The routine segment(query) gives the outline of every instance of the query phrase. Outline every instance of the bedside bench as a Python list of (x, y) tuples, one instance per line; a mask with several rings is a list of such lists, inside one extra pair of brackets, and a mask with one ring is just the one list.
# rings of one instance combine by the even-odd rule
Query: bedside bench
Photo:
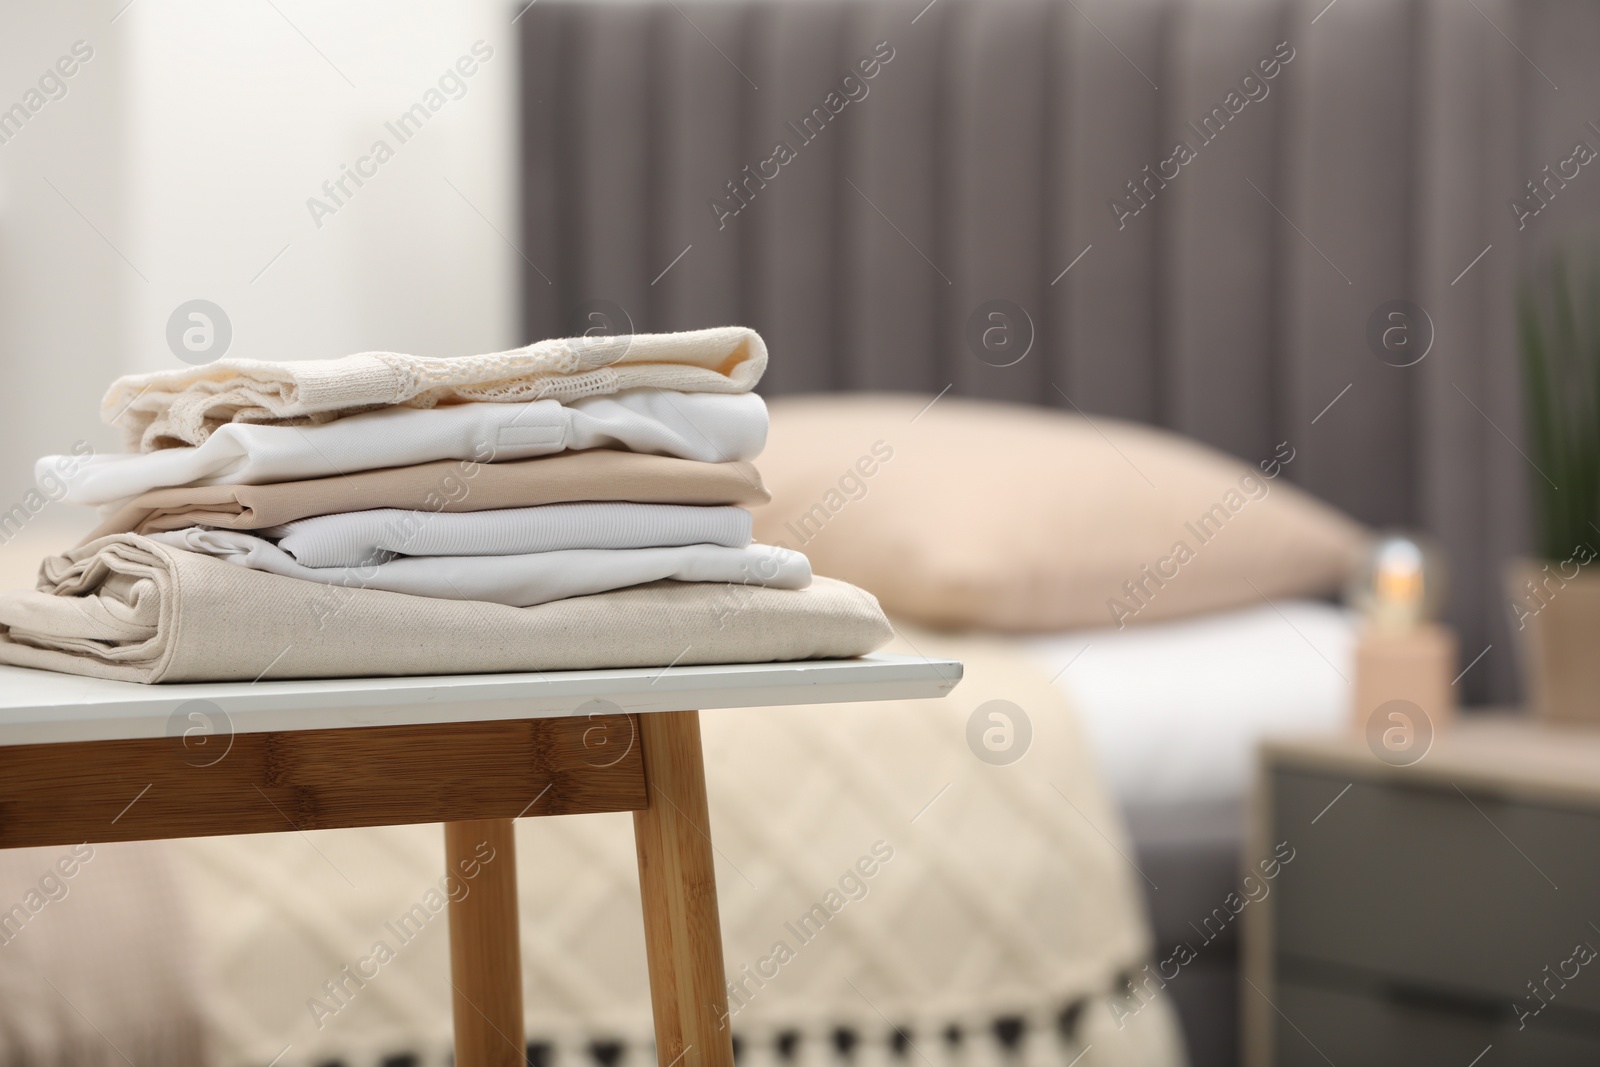
[(1263, 747), (1254, 833), (1246, 862), (1270, 856), (1280, 841), (1295, 849), (1262, 900), (1244, 907), (1245, 985), (1242, 992), (1248, 1067), (1449, 1065), (1562, 1067), (1600, 1064), (1600, 959), (1577, 963), (1575, 946), (1600, 946), (1600, 728), (1557, 727), (1514, 716), (1468, 714), (1434, 741), (1432, 750), (1412, 766), (1390, 766), (1354, 737), (1270, 742)]
[(631, 811), (634, 818), (650, 989), (660, 1067), (732, 1067), (733, 1057), (697, 710), (940, 697), (952, 690), (963, 672), (959, 662), (882, 654), (852, 660), (542, 673), (145, 686), (0, 666), (0, 848), (432, 822), (444, 822), (447, 870), (473, 871), (470, 891), (448, 903), (456, 1054), (458, 1067), (523, 1067), (525, 1059), (513, 820), (520, 817)]

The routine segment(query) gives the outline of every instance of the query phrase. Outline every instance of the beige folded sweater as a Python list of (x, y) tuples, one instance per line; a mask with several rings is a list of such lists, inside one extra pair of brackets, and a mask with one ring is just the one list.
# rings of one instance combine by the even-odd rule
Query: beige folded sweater
[(114, 382), (102, 401), (102, 419), (123, 428), (129, 450), (144, 451), (200, 444), (217, 428), (232, 422), (304, 424), (322, 422), (387, 405), (430, 407), (443, 403), (483, 401), (524, 402), (549, 398), (564, 402), (641, 387), (685, 392), (746, 393), (759, 381), (768, 360), (765, 343), (747, 327), (723, 327), (677, 333), (584, 337), (544, 341), (506, 352), (443, 359), (372, 351), (336, 359), (287, 362), (226, 359), (199, 367), (125, 376)]
[(448, 601), (361, 588), (315, 585), (171, 548), (134, 534), (116, 534), (43, 561), (38, 590), (0, 593), (0, 663), (137, 682), (184, 682), (589, 669), (854, 657), (886, 644), (892, 632), (874, 597), (850, 585), (820, 578), (804, 590), (779, 590), (745, 585), (659, 582), (522, 609), (474, 601)]
[(325, 514), (386, 508), (433, 512), (471, 512), (581, 501), (618, 501), (704, 505), (759, 505), (770, 499), (754, 466), (748, 463), (707, 463), (665, 456), (600, 449), (499, 463), (450, 460), (315, 479), (259, 485), (180, 486), (145, 492), (108, 516), (81, 544), (121, 531), (145, 534), (202, 526), (253, 531)]

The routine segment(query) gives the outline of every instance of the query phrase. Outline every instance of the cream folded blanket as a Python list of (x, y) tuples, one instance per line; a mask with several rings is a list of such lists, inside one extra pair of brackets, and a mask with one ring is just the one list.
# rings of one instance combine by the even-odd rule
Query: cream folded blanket
[(550, 399), (567, 402), (641, 387), (707, 393), (748, 393), (760, 379), (768, 360), (765, 344), (756, 332), (738, 326), (675, 333), (585, 337), (544, 341), (507, 352), (443, 359), (372, 351), (338, 359), (282, 362), (227, 358), (201, 367), (125, 376), (114, 382), (101, 403), (103, 420), (122, 425), (129, 450), (145, 451), (201, 444), (219, 427), (232, 423), (319, 423), (384, 405), (404, 405), (421, 408), (462, 401), (522, 402)]
[[(613, 397), (588, 398), (567, 406), (551, 399), (522, 404), (464, 403), (431, 410), (394, 406), (316, 426), (226, 425), (197, 447), (165, 449), (154, 453), (72, 457), (78, 469), (67, 480), (66, 501), (94, 505), (119, 503), (157, 488), (198, 484), (283, 482), (452, 459), (484, 462), (527, 458), (574, 450), (613, 448), (712, 462), (752, 460), (764, 446), (767, 424), (766, 406), (756, 394), (725, 395), (639, 390)], [(65, 457), (43, 457), (35, 466), (40, 477), (71, 467)]]
[(192, 529), (151, 534), (151, 540), (176, 548), (202, 553), (257, 570), (345, 589), (376, 589), (424, 597), (483, 602), (525, 607), (663, 580), (759, 585), (779, 589), (803, 589), (813, 580), (809, 562), (801, 553), (775, 546), (755, 545), (733, 548), (707, 544), (617, 550), (587, 549), (481, 556), (414, 556), (357, 566), (307, 566), (270, 542), (245, 532)]
[(666, 547), (703, 544), (739, 549), (751, 543), (751, 513), (741, 508), (617, 502), (586, 502), (464, 513), (446, 513), (385, 509), (318, 516), (262, 531), (265, 536), (277, 539), (277, 547), (304, 566), (313, 568), (358, 567), (384, 562), (396, 556), (505, 556), (582, 549), (610, 550)]
[(805, 590), (778, 590), (753, 585), (659, 582), (525, 608), (412, 596), (373, 589), (324, 587), (313, 597), (303, 581), (251, 569), (123, 533), (45, 560), (38, 590), (0, 593), (0, 663), (145, 683), (589, 669), (854, 657), (880, 648), (893, 633), (874, 598), (853, 586), (819, 577)]
[(182, 486), (159, 489), (140, 495), (108, 516), (82, 543), (117, 532), (151, 533), (200, 526), (247, 530), (277, 526), (304, 518), (347, 511), (392, 508), (436, 512), (465, 512), (587, 500), (618, 500), (703, 505), (758, 505), (771, 500), (754, 466), (748, 463), (710, 463), (607, 449), (597, 449), (501, 463), (450, 460), (308, 480), (257, 485)]

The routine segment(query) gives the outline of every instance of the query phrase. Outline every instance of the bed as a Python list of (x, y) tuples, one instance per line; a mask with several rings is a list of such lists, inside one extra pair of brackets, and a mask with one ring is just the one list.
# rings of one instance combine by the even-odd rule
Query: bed
[[(1288, 444), (1299, 455), (1284, 477), (1369, 525), (1423, 528), (1439, 539), (1452, 569), (1449, 620), (1469, 654), (1495, 646), (1460, 686), (1466, 704), (1510, 700), (1516, 685), (1496, 573), (1523, 543), (1518, 501), (1527, 469), (1496, 428), (1518, 435), (1512, 295), (1517, 268), (1555, 232), (1518, 234), (1493, 188), (1516, 188), (1582, 117), (1552, 117), (1545, 84), (1500, 38), (1495, 26), (1566, 56), (1560, 41), (1583, 39), (1572, 10), (1513, 1), (1490, 22), (1472, 8), (1391, 0), (1335, 8), (1267, 0), (1174, 3), (924, 0), (579, 3), (543, 0), (522, 16), (522, 215), (516, 244), (539, 269), (525, 271), (525, 320), (530, 337), (608, 321), (661, 330), (725, 321), (755, 325), (775, 353), (764, 396), (892, 390), (948, 399), (971, 397), (1163, 427), (1252, 463)], [(1218, 678), (1221, 709), (1170, 663), (1131, 675), (1147, 706), (1093, 666), (1114, 644), (1098, 642), (1062, 679), (1084, 678), (1077, 704), (1148, 872), (1159, 885), (1194, 888), (1147, 892), (1158, 944), (1173, 941), (1232, 877), (1243, 747), (1220, 739), (1254, 726), (1327, 727), (1344, 683), (1316, 658), (1303, 684), (1247, 708), (1237, 679)], [(1132, 214), (1106, 208), (1171, 152), (1171, 140), (1280, 45), (1292, 59), (1219, 141)], [(1221, 942), (1173, 989), (1195, 1064), (1234, 1063), (1232, 949)], [(1455, 325), (1449, 375), (1435, 356), (1411, 371), (1384, 365), (1361, 339), (1382, 301), (1403, 296)], [(776, 178), (751, 179), (781, 139), (882, 42), (895, 55)], [(1350, 624), (1326, 600), (1273, 599), (1343, 672)], [(1205, 773), (1173, 769), (1160, 753), (1184, 752), (1160, 727), (1199, 721), (1203, 712), (1239, 729), (1187, 738), (1216, 757)], [(974, 319), (1010, 341), (1007, 354), (973, 345)], [(1206, 798), (1167, 804), (1181, 783)], [(1471, 137), (1421, 137), (1418, 133), (1470, 128)]]

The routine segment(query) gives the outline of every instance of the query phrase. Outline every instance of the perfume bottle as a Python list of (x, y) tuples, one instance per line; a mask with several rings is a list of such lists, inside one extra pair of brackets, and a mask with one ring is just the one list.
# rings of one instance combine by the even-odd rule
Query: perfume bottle
[(1360, 616), (1352, 683), (1352, 725), (1358, 733), (1366, 733), (1378, 710), (1395, 701), (1406, 701), (1418, 708), (1433, 733), (1447, 729), (1457, 710), (1454, 683), (1458, 644), (1453, 631), (1436, 620), (1445, 595), (1445, 568), (1438, 552), (1424, 539), (1408, 534), (1390, 533), (1376, 540), (1347, 597)]

